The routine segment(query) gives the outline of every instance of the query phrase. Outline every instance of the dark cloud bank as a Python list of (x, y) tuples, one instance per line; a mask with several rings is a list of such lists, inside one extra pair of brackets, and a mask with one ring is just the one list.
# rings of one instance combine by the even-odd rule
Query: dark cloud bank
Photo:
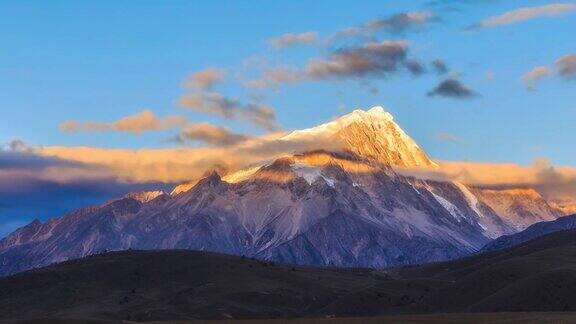
[[(105, 176), (89, 177), (98, 170), (76, 162), (65, 161), (55, 158), (39, 156), (30, 151), (16, 147), (17, 143), (12, 142), (7, 149), (0, 149), (0, 238), (19, 227), (35, 219), (45, 220), (52, 217), (60, 216), (81, 207), (100, 204), (131, 191), (167, 189), (172, 185), (157, 183), (129, 183), (123, 182), (111, 176)], [(68, 169), (72, 169), (76, 172), (80, 171), (86, 174), (85, 178), (68, 181), (61, 181), (46, 179), (39, 175), (53, 167), (63, 172)]]

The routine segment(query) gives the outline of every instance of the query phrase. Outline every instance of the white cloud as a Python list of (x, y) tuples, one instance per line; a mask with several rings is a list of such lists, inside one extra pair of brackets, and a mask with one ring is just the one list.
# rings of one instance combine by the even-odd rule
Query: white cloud
[(557, 3), (540, 6), (519, 8), (500, 15), (488, 18), (482, 21), (473, 27), (493, 27), (514, 24), (537, 18), (542, 17), (552, 17), (576, 11), (576, 4), (562, 3)]
[(551, 71), (549, 67), (545, 66), (538, 66), (523, 75), (521, 79), (529, 90), (535, 90), (538, 82), (542, 79), (550, 75)]
[(316, 32), (305, 32), (301, 33), (290, 33), (284, 34), (280, 36), (269, 40), (270, 45), (275, 48), (282, 48), (300, 45), (307, 44), (312, 44), (316, 41), (318, 36)]
[(184, 85), (190, 88), (202, 90), (208, 90), (212, 88), (216, 84), (222, 82), (225, 74), (225, 70), (214, 68), (209, 68), (204, 70), (196, 72), (189, 76), (187, 80), (185, 80)]

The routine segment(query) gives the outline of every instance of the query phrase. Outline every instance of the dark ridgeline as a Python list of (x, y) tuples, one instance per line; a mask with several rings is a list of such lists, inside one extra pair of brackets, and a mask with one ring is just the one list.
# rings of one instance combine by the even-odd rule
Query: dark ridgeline
[(572, 215), (559, 218), (557, 220), (546, 222), (540, 222), (530, 226), (525, 230), (514, 234), (502, 236), (488, 243), (481, 251), (488, 251), (499, 250), (515, 246), (535, 238), (551, 233), (563, 230), (567, 230), (576, 229), (576, 215)]
[[(0, 279), (0, 320), (7, 319), (73, 318), (77, 319), (134, 320), (239, 319), (344, 316), (352, 317), (420, 313), (532, 312), (571, 311), (576, 309), (574, 294), (576, 287), (576, 230), (550, 234), (509, 249), (481, 254), (450, 262), (383, 270), (328, 268), (309, 268), (255, 260), (251, 258), (180, 250), (111, 252), (25, 272)], [(460, 315), (461, 321), (480, 320), (484, 315)], [(505, 318), (511, 314), (503, 314), (496, 318)], [(524, 319), (535, 315), (524, 314)], [(566, 322), (568, 317), (557, 317)]]

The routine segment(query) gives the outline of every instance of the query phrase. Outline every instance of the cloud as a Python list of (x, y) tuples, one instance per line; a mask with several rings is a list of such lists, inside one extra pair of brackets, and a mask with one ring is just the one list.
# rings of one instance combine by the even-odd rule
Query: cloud
[(424, 179), (439, 181), (455, 181), (474, 186), (489, 188), (535, 188), (547, 198), (567, 198), (576, 196), (576, 167), (566, 166), (553, 166), (548, 159), (542, 158), (534, 161), (533, 165), (521, 165), (513, 163), (486, 163), (455, 161), (436, 161), (440, 168), (435, 170), (425, 169), (398, 169), (399, 173)]
[(4, 148), (0, 149), (0, 172), (6, 172), (10, 171), (25, 172), (41, 171), (56, 167), (80, 167), (82, 165), (67, 161), (63, 161), (50, 157), (44, 157), (33, 154), (34, 148), (29, 146), (21, 140), (13, 140)]
[(362, 27), (347, 27), (337, 32), (333, 35), (330, 38), (329, 42), (333, 42), (333, 41), (341, 38), (345, 38), (361, 36), (369, 36), (370, 32), (370, 31)]
[(460, 142), (460, 137), (459, 139), (456, 135), (446, 132), (440, 132), (436, 134), (435, 133), (435, 138), (440, 141), (458, 143), (456, 142)]
[(183, 144), (190, 142), (201, 142), (217, 146), (225, 146), (237, 144), (240, 142), (248, 140), (250, 138), (245, 135), (232, 133), (229, 129), (217, 126), (207, 123), (198, 123), (196, 124), (189, 124), (184, 127), (176, 138), (176, 141)]
[(337, 32), (329, 38), (330, 42), (343, 38), (357, 37), (372, 38), (374, 34), (381, 31), (393, 34), (403, 34), (411, 30), (415, 30), (422, 29), (431, 23), (439, 21), (441, 19), (429, 12), (424, 11), (420, 12), (402, 12), (383, 18), (372, 20), (360, 26), (354, 27), (348, 27)]
[(556, 69), (559, 75), (567, 79), (576, 77), (576, 54), (571, 54), (563, 57), (557, 60), (555, 64)]
[(263, 129), (270, 131), (278, 131), (280, 128), (276, 121), (276, 117), (275, 110), (271, 107), (265, 105), (255, 104), (247, 104), (241, 111), (242, 117), (251, 123)]
[(0, 148), (0, 152), (2, 152), (2, 150), (6, 151), (6, 150), (14, 152), (28, 152), (32, 150), (32, 148), (22, 140), (20, 139), (12, 139), (6, 146), (6, 148)]
[(255, 89), (272, 88), (278, 88), (282, 85), (307, 81), (330, 81), (355, 79), (363, 83), (368, 83), (369, 79), (386, 78), (396, 73), (406, 71), (415, 76), (419, 76), (427, 72), (425, 66), (417, 59), (408, 57), (409, 42), (405, 40), (395, 40), (393, 41), (368, 42), (357, 45), (343, 47), (338, 49), (332, 50), (324, 57), (309, 59), (302, 68), (288, 67), (279, 67), (265, 69), (260, 79), (256, 79), (245, 82), (246, 87)]
[(265, 105), (255, 103), (243, 104), (237, 100), (228, 98), (221, 94), (214, 92), (205, 92), (203, 93), (192, 93), (183, 95), (180, 99), (179, 104), (184, 108), (203, 113), (212, 114), (227, 119), (236, 119), (241, 118), (257, 126), (270, 131), (274, 131), (279, 129), (276, 119), (276, 116), (273, 108)]
[(386, 18), (373, 20), (368, 22), (364, 27), (373, 30), (385, 30), (394, 33), (402, 33), (408, 30), (426, 25), (432, 22), (438, 21), (438, 18), (429, 12), (405, 12), (393, 15)]
[[(87, 166), (106, 171), (107, 178), (116, 179), (122, 183), (143, 183), (156, 182), (173, 183), (196, 179), (202, 176), (207, 169), (219, 165), (231, 172), (247, 166), (261, 163), (288, 154), (321, 149), (338, 152), (342, 148), (328, 138), (317, 137), (311, 138), (284, 138), (285, 133), (274, 133), (261, 137), (247, 138), (228, 145), (211, 147), (192, 147), (165, 149), (142, 149), (138, 150), (120, 149), (109, 149), (89, 147), (39, 147), (34, 149), (34, 153), (41, 157), (48, 157), (69, 163)], [(427, 179), (441, 181), (458, 181), (470, 185), (486, 187), (532, 187), (553, 198), (576, 196), (576, 167), (564, 166), (553, 166), (547, 159), (540, 159), (527, 166), (512, 163), (484, 163), (453, 161), (435, 161), (441, 166), (437, 169), (403, 169), (398, 171), (402, 174)], [(51, 179), (64, 183), (78, 182), (85, 173), (73, 172), (73, 177), (64, 177), (62, 170), (50, 175)], [(13, 184), (14, 180), (8, 180), (2, 183)], [(453, 135), (447, 139), (454, 139)]]
[(532, 7), (526, 7), (513, 10), (500, 15), (488, 18), (475, 25), (471, 26), (471, 28), (493, 27), (514, 24), (541, 17), (552, 17), (576, 11), (576, 4), (562, 3), (557, 3), (540, 6)]
[(524, 74), (521, 78), (525, 85), (528, 90), (535, 90), (538, 82), (542, 79), (550, 75), (551, 71), (549, 67), (545, 66), (539, 66), (534, 68), (530, 71)]
[(426, 71), (425, 67), (418, 61), (413, 59), (407, 59), (404, 63), (404, 65), (412, 75), (417, 76), (424, 74)]
[[(557, 60), (554, 65), (554, 72), (559, 76), (566, 80), (570, 80), (576, 78), (576, 54), (570, 54), (562, 57)], [(547, 66), (537, 66), (523, 75), (521, 79), (525, 84), (525, 85), (528, 90), (535, 90), (538, 84), (543, 78), (551, 76), (553, 72), (552, 68)]]
[[(190, 147), (155, 149), (110, 149), (90, 147), (64, 147), (58, 146), (34, 148), (34, 153), (46, 157), (51, 157), (66, 161), (97, 166), (124, 182), (133, 183), (160, 182), (169, 183), (180, 182), (195, 179), (201, 176), (205, 170), (215, 165), (222, 165), (228, 170), (233, 171), (251, 164), (260, 163), (285, 154), (321, 149), (338, 150), (337, 144), (329, 138), (317, 137), (312, 138), (284, 139), (285, 133), (272, 133), (261, 137), (241, 138), (226, 145), (207, 147)], [(195, 129), (192, 135), (196, 138), (217, 138), (213, 134), (205, 135), (208, 131)]]
[(275, 38), (269, 39), (269, 44), (273, 47), (278, 49), (300, 45), (312, 44), (316, 41), (318, 36), (316, 32), (305, 32), (301, 33), (287, 33)]
[(136, 183), (123, 181), (105, 166), (96, 164), (88, 164), (75, 160), (64, 160), (52, 155), (48, 156), (37, 153), (37, 148), (28, 145), (20, 140), (12, 142), (0, 149), (0, 211), (0, 237), (34, 218), (45, 219), (49, 217), (59, 216), (74, 209), (102, 203), (112, 198), (120, 196), (127, 192), (131, 191), (167, 189), (170, 185), (155, 182), (147, 183)]
[[(145, 189), (168, 188), (174, 183), (196, 179), (202, 176), (206, 170), (218, 164), (231, 172), (250, 165), (259, 164), (282, 155), (321, 149), (339, 151), (340, 147), (328, 138), (316, 137), (286, 138), (284, 133), (275, 133), (259, 137), (230, 139), (235, 135), (212, 126), (194, 126), (187, 134), (191, 140), (200, 139), (205, 142), (212, 140), (226, 145), (210, 147), (191, 147), (156, 149), (110, 149), (90, 147), (32, 147), (30, 152), (1, 152), (0, 161), (9, 161), (0, 163), (0, 193), (10, 204), (8, 211), (17, 211), (28, 217), (36, 215), (54, 215), (90, 203), (98, 203), (119, 195), (124, 192)], [(457, 181), (471, 185), (487, 187), (533, 187), (551, 198), (576, 196), (576, 167), (554, 166), (547, 160), (542, 159), (529, 166), (507, 163), (486, 163), (439, 161), (439, 169), (403, 170), (399, 173), (426, 179)], [(18, 155), (7, 158), (10, 153)], [(18, 163), (27, 160), (35, 162)], [(450, 135), (443, 138), (454, 139)]]
[(236, 118), (237, 112), (241, 107), (241, 103), (236, 100), (230, 99), (218, 93), (212, 92), (206, 93), (196, 93), (186, 94), (181, 97), (179, 103), (183, 107), (197, 112), (216, 115), (223, 118), (228, 119)]
[(438, 96), (462, 99), (472, 98), (478, 95), (475, 92), (466, 86), (462, 84), (459, 80), (453, 78), (449, 78), (444, 80), (428, 93), (429, 98), (430, 97)]
[(286, 68), (278, 67), (280, 68), (275, 68), (264, 71), (263, 75), (260, 79), (247, 81), (245, 84), (246, 87), (255, 89), (272, 88), (277, 88), (281, 86), (279, 85), (286, 84), (295, 83), (299, 82), (305, 78), (305, 75), (300, 71), (296, 69), (292, 68)]
[(443, 75), (447, 73), (448, 72), (448, 68), (444, 61), (440, 59), (436, 59), (431, 62), (432, 67), (436, 73), (436, 74), (441, 75)]
[(101, 131), (99, 132), (110, 131), (127, 132), (137, 134), (148, 131), (153, 131), (164, 130), (184, 125), (186, 123), (186, 119), (182, 116), (169, 116), (162, 118), (158, 118), (151, 110), (145, 110), (137, 114), (125, 117), (113, 122), (108, 123), (87, 121), (76, 121), (70, 120), (62, 122), (59, 127), (62, 132), (90, 132)]
[(373, 77), (385, 77), (392, 73), (397, 72), (402, 65), (406, 62), (407, 53), (409, 45), (407, 41), (399, 40), (401, 41), (388, 41), (367, 43), (357, 47), (350, 47), (339, 50), (333, 53), (326, 59), (313, 59), (308, 62), (305, 68), (305, 72), (308, 77), (314, 79), (329, 79), (350, 78)]
[(195, 73), (189, 76), (187, 80), (184, 81), (185, 86), (194, 89), (205, 90), (209, 90), (216, 84), (222, 82), (225, 74), (225, 71), (221, 69), (209, 68)]

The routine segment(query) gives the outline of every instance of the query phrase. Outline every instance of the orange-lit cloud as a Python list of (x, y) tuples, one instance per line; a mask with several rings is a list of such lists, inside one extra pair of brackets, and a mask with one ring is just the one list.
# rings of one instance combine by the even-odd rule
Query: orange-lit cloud
[(65, 121), (58, 126), (62, 132), (79, 132), (112, 131), (127, 132), (137, 134), (148, 131), (164, 130), (178, 126), (182, 126), (187, 122), (184, 116), (169, 116), (162, 118), (158, 118), (151, 110), (145, 110), (136, 114), (122, 118), (116, 121), (110, 122), (77, 121), (71, 120)]
[[(328, 139), (316, 138), (308, 140), (286, 140), (281, 138), (285, 133), (273, 133), (265, 136), (254, 138), (242, 138), (242, 140), (232, 141), (224, 145), (212, 147), (192, 147), (157, 149), (110, 149), (90, 147), (70, 147), (58, 146), (34, 148), (34, 153), (44, 156), (56, 158), (60, 160), (78, 162), (83, 164), (102, 168), (114, 176), (128, 182), (164, 182), (169, 183), (185, 181), (198, 178), (208, 169), (218, 164), (232, 171), (254, 163), (259, 163), (281, 155), (323, 148), (328, 149), (337, 149), (336, 144)], [(225, 133), (223, 141), (229, 141)]]
[[(214, 147), (130, 150), (126, 149), (110, 149), (87, 147), (50, 147), (34, 148), (37, 154), (98, 167), (127, 182), (179, 182), (198, 178), (208, 169), (216, 165), (222, 165), (228, 170), (233, 171), (251, 164), (259, 163), (286, 154), (322, 148), (333, 150), (339, 149), (327, 139), (311, 141), (287, 141), (280, 139), (283, 134), (277, 133), (265, 137), (245, 139), (237, 143), (226, 146)], [(543, 194), (553, 197), (576, 196), (576, 167), (568, 166), (554, 166), (543, 158), (530, 165), (521, 165), (513, 163), (489, 163), (438, 161), (439, 169), (399, 169), (398, 172), (402, 174), (431, 180), (456, 181), (471, 185), (490, 187), (533, 187), (539, 189)], [(53, 176), (58, 177), (59, 173), (55, 170)]]
[(184, 83), (185, 86), (190, 88), (203, 90), (207, 90), (211, 89), (214, 85), (223, 81), (225, 73), (225, 71), (221, 69), (213, 68), (209, 68), (204, 70), (194, 73), (187, 78)]
[(295, 83), (302, 81), (305, 77), (304, 73), (297, 69), (289, 67), (280, 67), (276, 68), (272, 68), (264, 71), (262, 76), (260, 79), (252, 80), (245, 82), (245, 86), (249, 88), (259, 89), (268, 88), (279, 88), (282, 84), (286, 84)]
[(216, 92), (202, 92), (200, 93), (189, 93), (182, 96), (179, 102), (180, 106), (186, 109), (202, 113), (211, 114), (227, 119), (244, 119), (252, 124), (269, 131), (276, 131), (280, 128), (277, 122), (275, 111), (272, 107), (257, 103), (249, 103), (245, 104), (235, 99), (230, 98)]
[(550, 75), (551, 74), (551, 70), (549, 67), (545, 66), (537, 66), (522, 76), (522, 80), (525, 84), (528, 90), (535, 90), (536, 88), (537, 83), (542, 79)]
[(251, 137), (241, 134), (236, 134), (224, 127), (217, 126), (207, 123), (199, 123), (195, 124), (189, 124), (184, 127), (176, 138), (176, 141), (180, 143), (185, 144), (191, 141), (198, 141), (213, 145), (233, 145), (247, 140)]
[(412, 169), (397, 170), (402, 174), (431, 180), (446, 181), (444, 180), (456, 181), (471, 185), (485, 187), (500, 187), (504, 188), (509, 187), (532, 187), (537, 189), (546, 196), (553, 197), (576, 197), (576, 167), (570, 166), (554, 166), (546, 159), (538, 159), (531, 165), (521, 165), (513, 163), (487, 163), (452, 161), (437, 161), (440, 167), (436, 170)]

